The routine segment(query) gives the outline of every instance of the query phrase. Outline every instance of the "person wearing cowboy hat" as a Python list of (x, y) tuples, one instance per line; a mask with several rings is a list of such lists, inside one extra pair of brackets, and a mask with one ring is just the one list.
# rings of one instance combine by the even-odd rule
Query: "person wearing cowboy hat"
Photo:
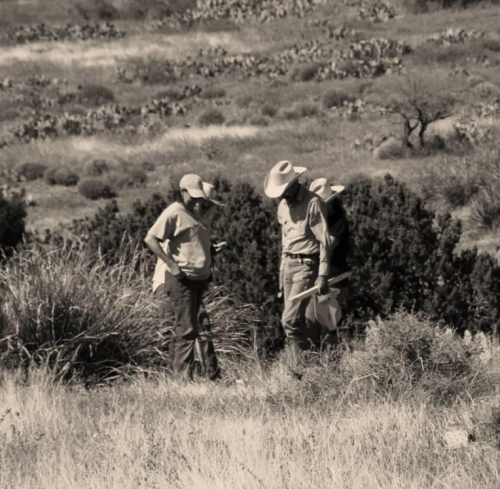
[(145, 242), (158, 258), (153, 281), (154, 292), (160, 303), (160, 315), (166, 315), (169, 301), (174, 315), (174, 329), (169, 351), (170, 362), (175, 376), (189, 374), (191, 377), (195, 356), (196, 341), (200, 334), (199, 315), (203, 292), (211, 275), (212, 258), (210, 236), (210, 230), (204, 226), (196, 209), (202, 202), (215, 204), (205, 193), (202, 180), (198, 175), (188, 174), (182, 177), (179, 184), (180, 196), (177, 201), (167, 207), (148, 231)]
[[(330, 271), (329, 278), (335, 276), (342, 274), (348, 270), (347, 259), (350, 246), (350, 233), (347, 213), (342, 203), (340, 195), (344, 191), (345, 187), (341, 185), (330, 186), (326, 178), (318, 178), (311, 183), (309, 190), (315, 193), (325, 202), (327, 209), (327, 216), (328, 228), (332, 244), (332, 253), (330, 263)], [(339, 325), (342, 317), (341, 308), (347, 298), (348, 292), (348, 278), (334, 285), (340, 291), (333, 299), (332, 303), (334, 307), (335, 313), (331, 315), (333, 321), (332, 328), (318, 327), (321, 331), (321, 344), (326, 345), (333, 345), (339, 343)]]
[(295, 167), (288, 161), (280, 161), (272, 168), (265, 181), (264, 189), (267, 196), (274, 199), (280, 199), (277, 212), (278, 220), (282, 228), (282, 257), (280, 267), (280, 291), (284, 297), (284, 308), (282, 316), (282, 324), (286, 334), (294, 363), (298, 364), (301, 353), (309, 344), (308, 332), (314, 327), (314, 317), (306, 314), (309, 298), (293, 303), (288, 299), (316, 285), (320, 288), (318, 293), (323, 295), (328, 293), (328, 276), (331, 251), (331, 243), (326, 220), (326, 209), (322, 200), (299, 182), (299, 178), (307, 169), (303, 167)]

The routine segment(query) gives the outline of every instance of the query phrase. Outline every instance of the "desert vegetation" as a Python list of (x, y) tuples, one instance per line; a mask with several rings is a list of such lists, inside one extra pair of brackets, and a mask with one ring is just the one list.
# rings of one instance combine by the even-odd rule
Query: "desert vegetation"
[[(500, 423), (498, 325), (500, 321), (499, 201), (500, 65), (500, 14), (497, 1), (455, 0), (305, 0), (87, 1), (37, 0), (27, 8), (14, 0), (0, 1), (0, 391), (1, 487), (240, 487), (497, 488), (499, 477)], [(344, 342), (338, 349), (309, 353), (302, 381), (292, 378), (279, 319), (282, 305), (277, 297), (280, 237), (275, 204), (263, 197), (262, 182), (271, 165), (284, 158), (309, 168), (308, 180), (323, 176), (347, 187), (342, 197), (352, 226), (351, 292), (345, 307)], [(205, 300), (224, 377), (215, 385), (199, 377), (194, 384), (179, 384), (170, 377), (167, 354), (172, 327), (157, 320), (151, 283), (154, 260), (142, 243), (147, 230), (172, 199), (180, 175), (191, 171), (213, 183), (225, 207), (214, 216), (213, 238), (229, 244), (215, 259), (213, 279)]]

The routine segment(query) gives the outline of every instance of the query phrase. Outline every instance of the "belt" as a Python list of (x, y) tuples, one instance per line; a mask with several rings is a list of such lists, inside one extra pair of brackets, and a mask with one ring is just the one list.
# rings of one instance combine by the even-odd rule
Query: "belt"
[(319, 253), (309, 254), (295, 254), (286, 252), (284, 253), (286, 257), (294, 259), (309, 259), (313, 260), (315, 259), (319, 259)]

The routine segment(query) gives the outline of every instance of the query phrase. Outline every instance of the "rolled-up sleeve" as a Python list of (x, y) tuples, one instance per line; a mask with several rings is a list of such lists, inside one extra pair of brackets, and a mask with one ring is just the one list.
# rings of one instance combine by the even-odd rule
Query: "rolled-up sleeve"
[(308, 215), (308, 223), (311, 231), (317, 239), (320, 244), (320, 255), (318, 275), (328, 275), (329, 271), (329, 266), (331, 254), (331, 238), (329, 234), (327, 222), (325, 205), (320, 200), (315, 198), (310, 203)]

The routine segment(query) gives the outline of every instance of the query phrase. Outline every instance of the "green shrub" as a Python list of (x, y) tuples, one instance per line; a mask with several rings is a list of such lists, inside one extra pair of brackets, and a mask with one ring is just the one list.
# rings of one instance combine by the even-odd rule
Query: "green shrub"
[(200, 97), (205, 99), (212, 100), (210, 99), (222, 98), (226, 96), (226, 91), (224, 88), (220, 87), (209, 87), (207, 88), (201, 92)]
[(475, 196), (471, 203), (471, 219), (478, 227), (490, 230), (495, 229), (500, 229), (500, 197), (497, 186), (489, 184), (485, 186), (476, 192)]
[(199, 115), (198, 119), (198, 123), (203, 126), (214, 125), (219, 125), (225, 123), (225, 118), (221, 111), (213, 107), (211, 107), (206, 109)]
[(27, 214), (25, 206), (20, 198), (6, 199), (0, 189), (0, 262), (5, 256), (9, 256), (14, 248), (21, 242), (25, 231), (25, 218)]
[(91, 200), (105, 199), (109, 199), (115, 197), (116, 195), (111, 186), (111, 185), (96, 178), (87, 178), (89, 179), (82, 180), (78, 186), (78, 191), (85, 197)]
[(27, 181), (31, 181), (43, 178), (45, 172), (47, 168), (45, 164), (34, 162), (26, 162), (17, 167), (16, 171), (17, 171), (18, 176)]
[(160, 90), (155, 96), (155, 100), (160, 100), (165, 98), (170, 99), (175, 101), (179, 101), (182, 100), (183, 96), (183, 92), (178, 89), (174, 87), (167, 87), (167, 88)]
[(89, 176), (94, 177), (101, 176), (113, 170), (117, 170), (119, 166), (119, 162), (104, 159), (100, 158), (89, 160), (89, 161), (85, 163), (84, 168), (84, 173)]
[(128, 59), (124, 64), (121, 70), (123, 81), (133, 82), (137, 80), (145, 84), (152, 85), (164, 84), (166, 85), (175, 83), (177, 80), (172, 63), (170, 61), (160, 57), (151, 55), (147, 56), (142, 56)]
[(271, 118), (275, 117), (278, 112), (279, 108), (276, 105), (268, 103), (265, 103), (261, 108), (261, 112), (262, 116), (263, 116)]
[[(448, 215), (437, 215), (425, 207), (421, 199), (404, 185), (388, 175), (383, 179), (372, 181), (360, 178), (347, 188), (343, 198), (350, 215), (352, 239), (349, 261), (353, 274), (345, 310), (346, 324), (361, 329), (368, 319), (379, 316), (384, 318), (401, 308), (408, 311), (422, 311), (453, 326), (459, 331), (467, 329), (489, 331), (500, 319), (500, 268), (494, 260), (473, 251), (456, 252), (462, 226)], [(258, 306), (264, 312), (264, 322), (260, 327), (262, 341), (273, 344), (274, 326), (279, 324), (279, 305), (275, 298), (277, 292), (281, 249), (279, 228), (274, 204), (266, 201), (248, 184), (232, 185), (228, 182), (216, 180), (214, 184), (226, 207), (218, 209), (213, 224), (213, 238), (217, 241), (227, 241), (228, 245), (215, 259), (214, 282), (227, 285), (235, 296)], [(116, 260), (116, 252), (125, 234), (140, 245), (150, 227), (172, 199), (172, 192), (168, 199), (155, 195), (148, 201), (135, 203), (133, 211), (127, 215), (120, 215), (118, 207), (114, 202), (98, 212), (93, 220), (75, 223), (74, 234), (88, 236), (88, 246), (95, 252), (99, 251), (108, 256), (110, 261)]]
[[(477, 5), (483, 4), (485, 0), (412, 0), (410, 9), (416, 12), (426, 12), (434, 10), (438, 8), (444, 9), (453, 8), (466, 8)], [(497, 4), (499, 0), (492, 0), (492, 4)]]
[(380, 146), (376, 147), (373, 153), (376, 158), (382, 160), (401, 158), (405, 154), (405, 149), (403, 146), (403, 142), (399, 139), (394, 137), (390, 137), (379, 145)]
[(107, 174), (106, 177), (106, 181), (114, 188), (120, 189), (126, 187), (139, 187), (147, 184), (148, 176), (145, 171), (141, 168), (133, 168), (127, 171), (118, 172), (114, 171)]
[(464, 206), (469, 204), (474, 195), (478, 193), (480, 189), (474, 181), (467, 181), (463, 182), (457, 179), (450, 178), (447, 184), (443, 190), (444, 197), (448, 204), (453, 208)]
[(141, 167), (144, 171), (148, 172), (152, 172), (155, 171), (156, 167), (155, 163), (150, 161), (144, 161), (141, 163)]
[[(437, 403), (453, 403), (459, 400), (465, 401), (470, 396), (481, 395), (491, 390), (492, 382), (481, 362), (480, 356), (483, 352), (479, 341), (466, 342), (450, 330), (445, 330), (427, 318), (403, 313), (398, 313), (384, 321), (372, 322), (367, 331), (365, 342), (357, 344), (355, 352), (342, 358), (333, 377), (337, 377), (337, 381), (344, 384), (344, 390), (349, 386), (360, 394), (375, 395), (400, 399), (420, 399), (424, 398)], [(362, 379), (360, 383), (352, 384), (352, 379)]]
[(335, 89), (331, 89), (323, 94), (322, 100), (322, 104), (325, 109), (329, 109), (333, 107), (337, 107), (338, 108), (343, 106), (345, 102), (353, 102), (357, 99), (350, 94), (342, 90)]
[(119, 11), (112, 3), (106, 0), (81, 0), (73, 4), (74, 9), (86, 20), (92, 19), (108, 21), (117, 19), (119, 16)]
[(303, 118), (312, 117), (316, 116), (319, 111), (318, 107), (314, 104), (309, 102), (301, 102), (303, 103), (298, 103), (289, 109), (282, 110), (282, 115), (284, 119), (289, 120), (295, 120)]
[(115, 96), (112, 90), (106, 87), (99, 85), (90, 84), (88, 85), (84, 85), (79, 88), (78, 99), (80, 102), (89, 104), (94, 105), (102, 105), (112, 103), (115, 101)]
[(321, 69), (321, 65), (317, 63), (312, 63), (305, 66), (298, 66), (292, 70), (291, 75), (292, 80), (302, 82), (308, 82), (313, 80)]
[(78, 184), (79, 180), (79, 175), (69, 169), (65, 168), (51, 168), (45, 172), (44, 177), (45, 182), (49, 185), (74, 186)]

